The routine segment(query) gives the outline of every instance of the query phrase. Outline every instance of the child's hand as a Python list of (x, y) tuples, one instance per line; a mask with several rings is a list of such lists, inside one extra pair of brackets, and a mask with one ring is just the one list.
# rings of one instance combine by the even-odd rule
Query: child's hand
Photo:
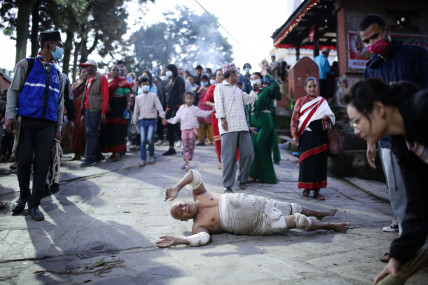
[(162, 123), (165, 127), (168, 123), (168, 121), (167, 120), (163, 118), (162, 121)]

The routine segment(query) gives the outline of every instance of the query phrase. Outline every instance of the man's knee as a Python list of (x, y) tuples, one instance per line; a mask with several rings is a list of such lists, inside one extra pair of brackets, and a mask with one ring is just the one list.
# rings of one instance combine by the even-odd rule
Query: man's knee
[(307, 231), (311, 228), (312, 222), (308, 217), (304, 215), (299, 213), (295, 213), (294, 215), (295, 219), (294, 221), (296, 224), (296, 228), (302, 229)]
[(302, 207), (298, 204), (294, 203), (290, 203), (291, 207), (291, 215), (293, 215), (297, 213), (301, 213), (302, 211)]

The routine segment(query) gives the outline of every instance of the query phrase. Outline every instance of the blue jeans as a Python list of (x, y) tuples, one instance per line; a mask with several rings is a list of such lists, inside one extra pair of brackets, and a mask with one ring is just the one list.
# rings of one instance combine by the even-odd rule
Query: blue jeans
[(85, 161), (93, 162), (99, 159), (102, 155), (101, 150), (99, 144), (99, 128), (101, 120), (101, 111), (90, 112), (89, 109), (84, 108), (84, 120), (85, 130), (86, 142), (85, 157)]
[(138, 121), (139, 125), (139, 129), (141, 137), (140, 147), (141, 157), (141, 161), (146, 161), (146, 144), (149, 144), (149, 153), (150, 157), (154, 157), (154, 144), (153, 139), (156, 123), (156, 119), (143, 119)]

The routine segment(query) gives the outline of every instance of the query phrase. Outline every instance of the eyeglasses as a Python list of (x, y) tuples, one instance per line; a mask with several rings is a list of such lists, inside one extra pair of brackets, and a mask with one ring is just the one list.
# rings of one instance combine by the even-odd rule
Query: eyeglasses
[(358, 128), (359, 120), (361, 119), (362, 115), (358, 116), (358, 117), (353, 119), (350, 121), (350, 125), (354, 128)]

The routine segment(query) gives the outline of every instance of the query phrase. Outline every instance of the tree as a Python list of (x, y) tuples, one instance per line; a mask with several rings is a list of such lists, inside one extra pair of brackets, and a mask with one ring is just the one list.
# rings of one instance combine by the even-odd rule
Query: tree
[(177, 6), (174, 10), (164, 13), (165, 21), (147, 27), (143, 27), (138, 31), (133, 34), (130, 40), (130, 45), (134, 45), (134, 51), (137, 62), (131, 67), (135, 72), (140, 73), (146, 69), (150, 70), (156, 67), (162, 66), (163, 67), (170, 63), (174, 63), (184, 69), (192, 70), (197, 64), (201, 64), (205, 66), (216, 66), (232, 61), (232, 47), (226, 38), (222, 36), (216, 23), (206, 14), (198, 15), (186, 7), (181, 6)]

